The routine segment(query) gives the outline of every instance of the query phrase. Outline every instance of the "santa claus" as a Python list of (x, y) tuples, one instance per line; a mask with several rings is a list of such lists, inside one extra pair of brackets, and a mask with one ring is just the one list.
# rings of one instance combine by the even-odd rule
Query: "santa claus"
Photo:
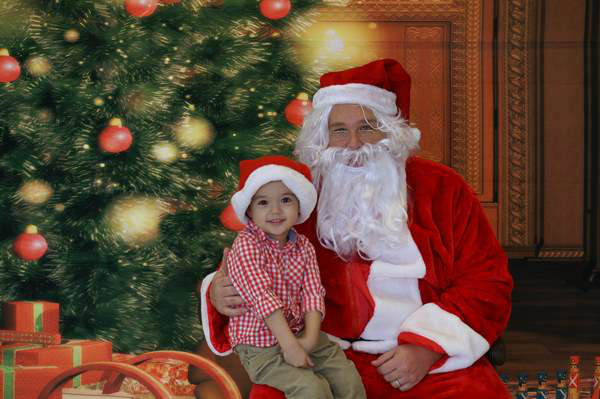
[[(326, 291), (326, 315), (321, 328), (340, 344), (360, 372), (369, 398), (424, 398), (489, 399), (510, 397), (487, 358), (482, 357), (506, 327), (511, 307), (512, 280), (507, 268), (507, 260), (473, 192), (458, 174), (448, 167), (412, 156), (418, 146), (420, 131), (408, 125), (410, 78), (398, 62), (386, 59), (348, 70), (325, 74), (321, 79), (321, 87), (313, 97), (314, 110), (306, 119), (296, 144), (295, 157), (310, 166), (319, 195), (317, 212), (297, 230), (306, 235), (316, 248), (322, 281)], [(208, 345), (218, 356), (230, 353), (226, 332), (227, 315), (237, 314), (241, 300), (232, 287), (224, 269), (207, 277), (202, 284), (202, 320)], [(283, 394), (269, 387), (256, 385), (252, 389), (251, 398), (283, 398)]]

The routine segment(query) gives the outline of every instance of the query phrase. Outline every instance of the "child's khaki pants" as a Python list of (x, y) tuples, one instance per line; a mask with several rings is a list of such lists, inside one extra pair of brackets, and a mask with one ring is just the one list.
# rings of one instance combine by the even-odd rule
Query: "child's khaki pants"
[(287, 398), (326, 399), (338, 398), (351, 399), (366, 398), (365, 390), (359, 375), (353, 363), (348, 360), (338, 345), (330, 341), (325, 333), (320, 332), (318, 344), (309, 355), (314, 364), (313, 368), (298, 368), (290, 365), (285, 362), (279, 345), (265, 348), (261, 348), (248, 345), (239, 345), (235, 347), (235, 351), (239, 356), (242, 364), (247, 371), (252, 382), (266, 385), (282, 390)]

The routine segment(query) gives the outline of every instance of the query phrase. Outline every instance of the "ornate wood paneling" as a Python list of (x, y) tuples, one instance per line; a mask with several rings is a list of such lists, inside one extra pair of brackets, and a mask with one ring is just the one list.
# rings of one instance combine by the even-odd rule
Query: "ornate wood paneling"
[(505, 141), (508, 162), (504, 166), (503, 170), (505, 175), (504, 183), (506, 200), (503, 206), (504, 211), (502, 219), (505, 242), (507, 246), (526, 246), (531, 244), (529, 221), (531, 203), (528, 187), (535, 183), (529, 179), (529, 156), (528, 147), (531, 139), (529, 129), (528, 116), (530, 97), (528, 88), (529, 84), (529, 63), (530, 51), (528, 30), (530, 15), (530, 4), (528, 0), (508, 0), (506, 4), (506, 22), (504, 48), (504, 91), (502, 97), (504, 104), (502, 135)]
[[(446, 43), (445, 37), (447, 33), (443, 26), (410, 26), (405, 29), (404, 41), (413, 44), (406, 49), (403, 65), (412, 78), (411, 101), (414, 105), (411, 114), (411, 120), (426, 134), (422, 134), (420, 156), (442, 163), (449, 163), (450, 159), (448, 148), (449, 134), (448, 111), (448, 92), (445, 69), (449, 63), (444, 48), (432, 45), (432, 43)], [(428, 65), (427, 69), (422, 67)]]

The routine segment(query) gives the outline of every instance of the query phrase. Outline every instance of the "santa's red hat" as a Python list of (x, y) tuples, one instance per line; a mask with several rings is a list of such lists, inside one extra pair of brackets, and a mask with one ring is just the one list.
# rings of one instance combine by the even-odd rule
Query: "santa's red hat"
[(320, 88), (313, 97), (313, 107), (325, 105), (346, 104), (357, 104), (366, 106), (383, 113), (395, 116), (399, 112), (404, 119), (409, 119), (410, 91), (411, 78), (398, 62), (392, 59), (382, 59), (357, 67), (342, 71), (326, 73), (320, 79)]
[(265, 156), (252, 160), (244, 160), (240, 162), (240, 179), (238, 191), (232, 196), (231, 203), (238, 219), (245, 224), (249, 221), (245, 213), (255, 193), (264, 185), (273, 181), (280, 181), (293, 192), (299, 201), (300, 215), (296, 224), (306, 221), (315, 207), (317, 199), (317, 193), (312, 181), (310, 170), (305, 164), (294, 161), (284, 156)]

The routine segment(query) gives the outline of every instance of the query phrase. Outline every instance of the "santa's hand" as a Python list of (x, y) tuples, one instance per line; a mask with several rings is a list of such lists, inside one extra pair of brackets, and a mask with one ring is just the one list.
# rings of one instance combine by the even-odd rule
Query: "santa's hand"
[(372, 363), (385, 380), (402, 391), (406, 391), (412, 388), (426, 376), (432, 366), (442, 355), (429, 349), (420, 346), (409, 344), (404, 344), (399, 346), (395, 349), (387, 352), (382, 355)]
[(212, 304), (220, 314), (231, 317), (232, 316), (238, 316), (246, 312), (246, 308), (240, 307), (244, 302), (237, 292), (230, 279), (227, 271), (226, 260), (229, 249), (225, 247), (221, 266), (215, 274), (210, 286), (210, 300)]
[(327, 334), (328, 337), (330, 341), (335, 343), (339, 345), (342, 350), (344, 350), (348, 349), (351, 345), (351, 343), (336, 336), (329, 334)]
[(356, 341), (352, 343), (352, 348), (356, 351), (368, 353), (373, 354), (380, 354), (388, 351), (394, 348), (398, 345), (396, 340), (365, 341)]

